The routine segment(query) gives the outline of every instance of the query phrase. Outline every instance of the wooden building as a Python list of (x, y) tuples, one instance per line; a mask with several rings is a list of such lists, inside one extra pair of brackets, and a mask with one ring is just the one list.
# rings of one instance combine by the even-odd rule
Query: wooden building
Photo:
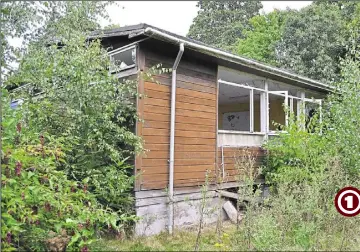
[[(173, 68), (173, 72), (155, 75), (153, 80), (139, 79), (138, 92), (145, 95), (137, 99), (137, 110), (142, 120), (137, 123), (136, 133), (144, 139), (146, 152), (138, 155), (135, 161), (135, 173), (137, 177), (135, 188), (136, 212), (141, 219), (136, 226), (136, 234), (141, 235), (154, 234), (167, 229), (171, 232), (174, 226), (194, 225), (198, 219), (198, 206), (201, 195), (199, 186), (204, 184), (206, 171), (209, 171), (209, 186), (210, 206), (222, 203), (215, 191), (217, 179), (222, 178), (221, 188), (232, 188), (238, 186), (235, 176), (238, 172), (235, 168), (235, 159), (239, 149), (248, 148), (258, 159), (260, 164), (263, 153), (261, 146), (265, 140), (276, 135), (277, 124), (286, 125), (289, 114), (284, 112), (284, 105), (296, 115), (307, 114), (313, 109), (321, 110), (321, 100), (330, 90), (329, 85), (279, 69), (211, 47), (201, 43), (146, 24), (142, 24), (102, 31), (93, 35), (102, 37), (105, 46), (111, 46), (110, 56), (120, 68), (114, 73), (121, 77), (133, 76), (146, 71), (153, 66), (161, 63), (163, 68)], [(207, 222), (216, 221), (218, 213), (209, 211)]]

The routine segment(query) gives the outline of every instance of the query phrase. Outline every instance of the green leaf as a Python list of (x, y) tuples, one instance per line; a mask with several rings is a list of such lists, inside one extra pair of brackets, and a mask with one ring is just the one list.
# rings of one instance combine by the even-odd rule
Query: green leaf
[(81, 237), (80, 233), (76, 232), (74, 236), (72, 236), (70, 241), (67, 247), (70, 247), (80, 239)]

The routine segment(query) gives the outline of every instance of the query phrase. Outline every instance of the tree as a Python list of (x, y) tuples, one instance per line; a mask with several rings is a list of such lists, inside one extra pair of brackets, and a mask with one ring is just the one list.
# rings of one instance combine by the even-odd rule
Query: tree
[(340, 75), (341, 77), (339, 82), (334, 85), (338, 88), (338, 92), (330, 95), (327, 103), (328, 107), (325, 122), (329, 123), (328, 137), (337, 148), (341, 154), (341, 163), (347, 168), (347, 172), (353, 176), (359, 176), (360, 172), (360, 135), (358, 126), (360, 122), (360, 116), (359, 112), (360, 102), (360, 47), (355, 40), (346, 57), (342, 60), (340, 65), (341, 69)]
[(284, 11), (274, 10), (274, 11), (264, 15), (258, 15), (253, 17), (249, 20), (250, 28), (243, 31), (244, 38), (238, 40), (237, 45), (236, 53), (240, 55), (246, 56), (250, 58), (276, 66), (277, 65), (275, 47), (280, 40), (282, 36), (283, 28), (287, 17), (293, 12), (290, 10)]
[(276, 47), (277, 56), (280, 66), (293, 71), (299, 74), (318, 80), (325, 82), (331, 82), (339, 79), (339, 61), (346, 53), (345, 47), (347, 39), (349, 35), (346, 29), (346, 23), (339, 11), (338, 6), (332, 5), (319, 5), (313, 4), (294, 13), (288, 17), (283, 29), (283, 35), (281, 40)]
[[(77, 181), (89, 178), (89, 190), (97, 195), (97, 199), (104, 205), (109, 205), (123, 213), (129, 210), (131, 199), (130, 189), (133, 181), (132, 167), (125, 161), (131, 156), (141, 150), (141, 139), (135, 135), (136, 110), (134, 104), (136, 96), (136, 86), (134, 81), (121, 81), (113, 75), (109, 75), (110, 61), (106, 50), (102, 47), (100, 39), (87, 40), (89, 32), (98, 26), (94, 22), (97, 13), (104, 11), (97, 6), (90, 5), (86, 1), (83, 5), (73, 2), (65, 2), (55, 9), (56, 13), (50, 18), (42, 29), (41, 35), (33, 39), (21, 60), (18, 70), (7, 82), (13, 85), (30, 84), (23, 87), (18, 95), (27, 98), (23, 105), (27, 118), (27, 122), (40, 132), (45, 132), (67, 141), (63, 148), (66, 155), (65, 162), (58, 169), (64, 170), (70, 179)], [(41, 95), (34, 96), (34, 92), (41, 92)], [(59, 15), (55, 14), (62, 10)]]
[[(105, 2), (97, 1), (1, 1), (1, 28), (0, 32), (1, 42), (1, 50), (2, 56), (1, 60), (2, 72), (5, 76), (11, 75), (16, 69), (17, 63), (24, 53), (29, 42), (43, 38), (46, 33), (48, 38), (56, 36), (52, 30), (51, 26), (57, 24), (65, 15), (71, 11), (73, 12), (72, 29), (92, 30), (100, 27), (97, 21), (101, 18), (108, 20), (107, 12), (104, 11), (104, 8), (113, 3), (110, 1)], [(21, 46), (14, 46), (10, 41), (15, 40), (21, 42)], [(57, 26), (60, 27), (59, 23)]]
[(34, 27), (37, 23), (41, 21), (41, 16), (36, 14), (38, 13), (34, 2), (26, 1), (22, 2), (16, 1), (14, 2), (1, 2), (1, 28), (0, 32), (1, 40), (1, 72), (3, 75), (12, 70), (10, 62), (15, 61), (19, 53), (19, 49), (9, 43), (9, 39), (12, 39), (22, 37), (25, 41), (31, 34), (31, 27)]
[(232, 50), (233, 46), (237, 39), (243, 37), (242, 30), (248, 26), (248, 20), (253, 16), (258, 15), (259, 11), (262, 7), (261, 1), (211, 1), (207, 0), (205, 1), (199, 1), (197, 5), (200, 9), (191, 26), (187, 36), (194, 39), (216, 47), (228, 50)]

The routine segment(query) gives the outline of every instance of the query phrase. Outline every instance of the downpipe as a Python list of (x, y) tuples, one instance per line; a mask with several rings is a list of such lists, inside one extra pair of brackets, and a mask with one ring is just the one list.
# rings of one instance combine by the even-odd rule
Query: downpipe
[(177, 81), (176, 71), (184, 51), (184, 43), (180, 43), (180, 48), (172, 69), (172, 73), (171, 94), (171, 109), (170, 132), (170, 145), (169, 168), (169, 185), (168, 192), (169, 196), (168, 215), (168, 230), (169, 234), (173, 234), (174, 207), (173, 205), (174, 199), (173, 200), (174, 193), (174, 161), (175, 127), (175, 119), (176, 97), (176, 79)]

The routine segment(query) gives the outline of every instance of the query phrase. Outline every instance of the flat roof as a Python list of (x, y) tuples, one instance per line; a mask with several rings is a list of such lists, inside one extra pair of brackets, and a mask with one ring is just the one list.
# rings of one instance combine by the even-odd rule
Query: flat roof
[(242, 56), (236, 55), (226, 51), (208, 45), (190, 38), (184, 37), (162, 29), (143, 23), (135, 25), (127, 26), (112, 29), (98, 30), (91, 33), (88, 39), (97, 38), (106, 38), (122, 36), (128, 36), (128, 38), (133, 38), (137, 36), (143, 35), (174, 44), (184, 43), (185, 49), (187, 48), (230, 62), (251, 68), (269, 75), (270, 76), (281, 77), (301, 84), (301, 85), (326, 91), (330, 91), (333, 90), (332, 86), (297, 74), (290, 71), (271, 66), (261, 62)]

